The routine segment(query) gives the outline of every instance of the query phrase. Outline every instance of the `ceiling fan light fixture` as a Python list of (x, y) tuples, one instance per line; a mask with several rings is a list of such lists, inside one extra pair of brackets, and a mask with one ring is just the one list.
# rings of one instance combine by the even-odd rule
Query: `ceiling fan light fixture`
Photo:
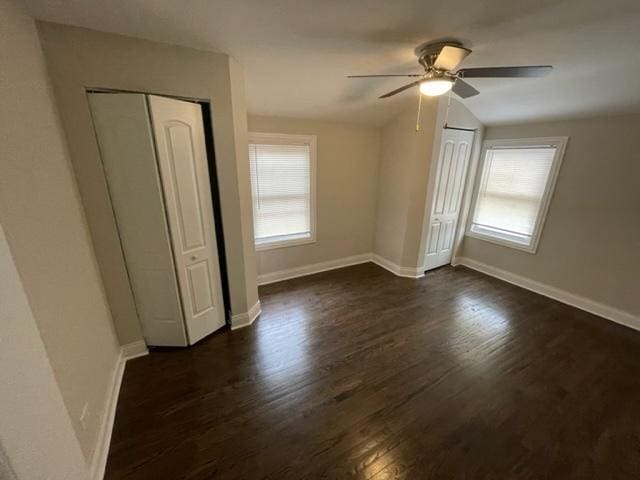
[(420, 83), (419, 89), (422, 94), (428, 96), (438, 96), (448, 92), (448, 91), (452, 89), (454, 83), (454, 79), (440, 77), (438, 78), (427, 79)]

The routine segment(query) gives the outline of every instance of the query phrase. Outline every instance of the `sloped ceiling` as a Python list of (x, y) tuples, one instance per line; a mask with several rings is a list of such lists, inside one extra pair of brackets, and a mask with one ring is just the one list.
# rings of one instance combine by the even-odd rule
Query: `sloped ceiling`
[(403, 84), (403, 79), (349, 80), (347, 74), (418, 72), (413, 48), (424, 41), (453, 37), (474, 50), (463, 66), (551, 64), (556, 68), (550, 76), (540, 79), (479, 79), (471, 82), (482, 94), (463, 102), (486, 125), (640, 111), (640, 1), (634, 0), (375, 0), (47, 0), (25, 0), (35, 18), (203, 49), (222, 51), (233, 55), (245, 68), (249, 112), (256, 114), (341, 120), (380, 125), (417, 100), (415, 89), (387, 100), (378, 100), (377, 96)]

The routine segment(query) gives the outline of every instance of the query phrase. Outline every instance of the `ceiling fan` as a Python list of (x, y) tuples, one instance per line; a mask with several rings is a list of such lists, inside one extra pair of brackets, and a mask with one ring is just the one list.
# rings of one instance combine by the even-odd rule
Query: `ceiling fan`
[(463, 79), (472, 78), (513, 78), (542, 77), (550, 73), (553, 67), (548, 65), (530, 66), (511, 66), (464, 68), (454, 71), (458, 66), (472, 51), (456, 41), (446, 41), (428, 43), (418, 46), (415, 51), (419, 62), (424, 69), (423, 73), (399, 74), (362, 75), (349, 75), (348, 78), (393, 77), (406, 77), (417, 78), (417, 80), (398, 88), (379, 97), (380, 98), (388, 98), (418, 85), (421, 93), (428, 96), (436, 96), (441, 95), (451, 90), (462, 98), (468, 98), (481, 93)]

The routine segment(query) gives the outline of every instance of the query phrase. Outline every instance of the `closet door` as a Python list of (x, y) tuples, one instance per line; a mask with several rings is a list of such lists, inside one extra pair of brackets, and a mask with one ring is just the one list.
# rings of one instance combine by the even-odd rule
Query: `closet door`
[(184, 346), (188, 345), (184, 322), (158, 170), (152, 133), (145, 96), (141, 94), (91, 93), (89, 101), (121, 244), (141, 326), (147, 344), (155, 346)]
[(451, 262), (455, 237), (463, 196), (468, 165), (475, 132), (449, 129), (445, 129), (442, 134), (440, 154), (438, 160), (435, 188), (434, 189), (425, 256), (425, 270), (433, 269)]
[(175, 259), (189, 341), (191, 345), (225, 324), (218, 257), (201, 109), (199, 104), (156, 96), (148, 96), (149, 103), (156, 144), (156, 148)]

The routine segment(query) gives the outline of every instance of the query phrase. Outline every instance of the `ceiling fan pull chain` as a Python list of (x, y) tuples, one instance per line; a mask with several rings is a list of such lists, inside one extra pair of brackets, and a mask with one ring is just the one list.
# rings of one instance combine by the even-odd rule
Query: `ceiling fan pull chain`
[(419, 91), (418, 97), (419, 96), (418, 110), (416, 124), (416, 132), (418, 132), (420, 131), (421, 115), (422, 95)]
[(445, 127), (448, 123), (448, 117), (450, 108), (451, 100), (451, 89), (448, 94), (447, 106), (445, 114), (445, 120), (444, 125)]

